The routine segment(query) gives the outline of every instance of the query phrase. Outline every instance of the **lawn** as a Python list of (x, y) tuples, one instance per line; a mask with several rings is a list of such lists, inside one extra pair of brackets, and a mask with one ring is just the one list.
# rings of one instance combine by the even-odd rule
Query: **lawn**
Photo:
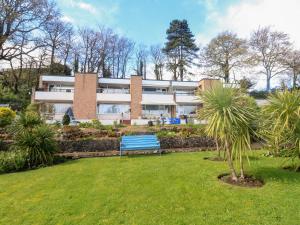
[[(251, 161), (251, 167), (246, 170), (256, 176), (264, 179), (266, 185), (261, 188), (247, 188), (231, 186), (220, 182), (217, 178), (219, 174), (228, 171), (225, 162), (214, 162), (203, 160), (203, 157), (214, 153), (208, 152), (204, 153), (178, 153), (159, 156), (120, 157), (85, 159), (69, 162), (55, 166), (36, 170), (12, 174), (0, 175), (0, 224), (6, 225), (15, 224), (26, 224), (30, 225), (39, 224), (89, 224), (93, 225), (100, 224), (166, 224), (170, 225), (183, 224), (244, 225), (242, 224), (257, 225), (261, 224), (270, 225), (298, 225), (300, 220), (300, 174), (279, 169), (283, 159), (277, 159), (261, 157)], [(261, 155), (262, 151), (255, 154)]]

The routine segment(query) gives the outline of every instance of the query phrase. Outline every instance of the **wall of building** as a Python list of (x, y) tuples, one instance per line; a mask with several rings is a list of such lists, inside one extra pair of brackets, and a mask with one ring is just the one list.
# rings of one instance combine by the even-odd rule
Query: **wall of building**
[(142, 98), (142, 77), (140, 76), (131, 76), (130, 85), (131, 103), (131, 119), (138, 119), (141, 117), (142, 113), (142, 104), (141, 106)]
[(79, 120), (83, 119), (88, 120), (95, 119), (97, 118), (96, 114), (97, 104), (97, 95), (96, 90), (98, 82), (97, 74), (76, 74), (75, 77), (75, 83), (74, 98), (73, 109), (75, 118)]
[(217, 85), (221, 85), (221, 81), (217, 79), (204, 79), (199, 82), (199, 87), (201, 91), (206, 91), (211, 89), (215, 86)]

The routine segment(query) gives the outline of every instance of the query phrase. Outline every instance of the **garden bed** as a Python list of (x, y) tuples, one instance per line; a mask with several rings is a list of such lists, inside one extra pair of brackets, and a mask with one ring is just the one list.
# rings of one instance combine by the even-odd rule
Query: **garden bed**
[(254, 176), (245, 175), (245, 177), (244, 179), (238, 178), (238, 181), (234, 181), (229, 174), (222, 174), (218, 176), (218, 179), (225, 183), (232, 185), (243, 187), (261, 187), (265, 184), (264, 183), (262, 180), (252, 177)]
[[(97, 152), (106, 151), (119, 150), (120, 144), (120, 138), (115, 138), (105, 137), (107, 138), (89, 139), (65, 140), (57, 140), (59, 152), (64, 152), (68, 153), (73, 152)], [(160, 140), (161, 145), (161, 149), (189, 149), (193, 148), (208, 149), (214, 149), (215, 145), (213, 140), (209, 138), (201, 136), (195, 136), (189, 137), (184, 138), (178, 137), (161, 137)], [(1, 145), (2, 146), (1, 151), (7, 151), (13, 142), (10, 141), (3, 141)]]

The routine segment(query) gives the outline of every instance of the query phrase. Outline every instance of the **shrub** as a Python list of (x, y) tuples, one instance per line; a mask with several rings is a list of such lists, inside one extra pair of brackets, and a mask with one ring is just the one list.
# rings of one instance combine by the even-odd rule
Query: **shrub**
[(83, 134), (82, 133), (79, 127), (77, 126), (64, 126), (62, 130), (62, 138), (68, 140), (76, 140), (77, 138), (81, 138)]
[(99, 120), (93, 120), (90, 122), (81, 122), (79, 125), (79, 127), (84, 128), (90, 128), (101, 129), (105, 129), (105, 128), (101, 123)]
[(99, 120), (92, 120), (92, 127), (96, 129), (104, 129), (104, 127)]
[(26, 111), (29, 112), (34, 112), (38, 113), (39, 111), (39, 104), (36, 103), (32, 103), (30, 104), (26, 107)]
[(0, 152), (0, 173), (5, 173), (18, 171), (26, 169), (27, 165), (27, 154), (22, 151), (10, 151), (8, 152)]
[(7, 107), (0, 107), (0, 127), (4, 127), (11, 124), (13, 121), (16, 115), (16, 113), (14, 111)]
[(41, 165), (51, 165), (53, 162), (53, 156), (56, 151), (56, 143), (54, 138), (55, 134), (53, 130), (49, 126), (45, 124), (41, 124), (36, 126), (31, 129), (26, 129), (21, 132), (17, 132), (14, 136), (14, 143), (12, 147), (17, 150), (23, 151), (27, 154), (28, 162), (28, 167), (30, 168), (37, 167)]
[(62, 123), (64, 126), (71, 124), (70, 123), (70, 116), (66, 114), (63, 116)]
[(274, 154), (279, 155), (286, 154), (295, 158), (300, 158), (300, 90), (295, 90), (290, 92), (289, 91), (279, 92), (271, 95), (268, 99), (269, 103), (263, 110), (264, 117), (263, 124), (263, 131), (262, 129), (263, 136), (267, 142), (272, 148)]
[(158, 138), (167, 137), (176, 137), (177, 136), (176, 132), (172, 131), (164, 130), (159, 131), (157, 134), (156, 134)]
[(16, 125), (22, 128), (23, 129), (31, 129), (36, 126), (39, 125), (43, 124), (43, 121), (38, 113), (31, 111), (27, 111), (29, 112), (22, 113), (18, 119), (17, 119), (13, 125), (16, 126)]

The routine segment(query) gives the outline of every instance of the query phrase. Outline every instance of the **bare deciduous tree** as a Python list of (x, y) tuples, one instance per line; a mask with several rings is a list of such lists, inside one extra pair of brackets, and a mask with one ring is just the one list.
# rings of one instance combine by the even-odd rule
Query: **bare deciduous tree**
[(28, 54), (36, 50), (40, 46), (36, 44), (31, 46), (32, 47), (25, 50), (27, 51), (20, 51), (20, 43), (16, 42), (18, 36), (20, 36), (25, 33), (27, 38), (34, 39), (34, 34), (38, 34), (40, 32), (35, 32), (38, 30), (50, 20), (58, 13), (55, 8), (55, 4), (46, 0), (38, 0), (34, 1), (30, 0), (2, 0), (0, 3), (0, 60), (5, 60), (9, 61), (16, 57), (20, 56), (22, 54)]
[(161, 46), (157, 45), (153, 46), (151, 46), (150, 51), (151, 58), (154, 65), (154, 73), (157, 80), (162, 80), (163, 78), (163, 70), (165, 62), (165, 55), (163, 54)]
[(44, 40), (46, 44), (50, 49), (51, 56), (50, 61), (50, 72), (53, 72), (53, 66), (57, 50), (62, 48), (64, 44), (67, 44), (67, 49), (64, 50), (70, 51), (69, 43), (65, 43), (71, 40), (71, 37), (73, 33), (71, 24), (63, 22), (60, 17), (56, 17), (51, 20), (45, 24), (44, 28), (45, 34)]
[(80, 42), (82, 43), (81, 50), (81, 56), (82, 72), (95, 72), (99, 74), (104, 77), (113, 77), (118, 78), (121, 76), (123, 79), (125, 76), (127, 71), (128, 61), (130, 60), (134, 47), (134, 43), (125, 37), (121, 37), (113, 32), (110, 28), (100, 27), (99, 30), (96, 30), (85, 28), (79, 30)]
[(146, 79), (147, 77), (147, 62), (149, 53), (146, 46), (144, 45), (139, 45), (139, 46), (136, 50), (135, 58), (136, 60), (136, 68), (135, 70), (137, 74), (138, 75), (143, 77), (143, 79)]
[(230, 80), (230, 75), (233, 70), (249, 65), (253, 64), (254, 61), (250, 54), (249, 54), (247, 41), (243, 39), (238, 38), (236, 34), (228, 31), (226, 31), (221, 33), (216, 37), (212, 39), (208, 45), (201, 50), (200, 61), (201, 66), (205, 67), (205, 75), (222, 78), (228, 84)]
[(293, 88), (296, 88), (297, 86), (298, 78), (300, 74), (300, 51), (298, 50), (290, 50), (282, 60), (283, 64), (287, 67), (288, 71), (291, 73), (292, 77)]
[(271, 79), (277, 75), (278, 75), (288, 70), (282, 62), (282, 58), (286, 57), (287, 54), (290, 50), (291, 44), (289, 40), (289, 36), (286, 33), (277, 31), (272, 31), (270, 27), (263, 27), (265, 28), (260, 28), (253, 32), (250, 40), (250, 44), (256, 55), (256, 57), (263, 69), (261, 73), (265, 74), (267, 83), (266, 86), (266, 90), (269, 92), (271, 88)]

